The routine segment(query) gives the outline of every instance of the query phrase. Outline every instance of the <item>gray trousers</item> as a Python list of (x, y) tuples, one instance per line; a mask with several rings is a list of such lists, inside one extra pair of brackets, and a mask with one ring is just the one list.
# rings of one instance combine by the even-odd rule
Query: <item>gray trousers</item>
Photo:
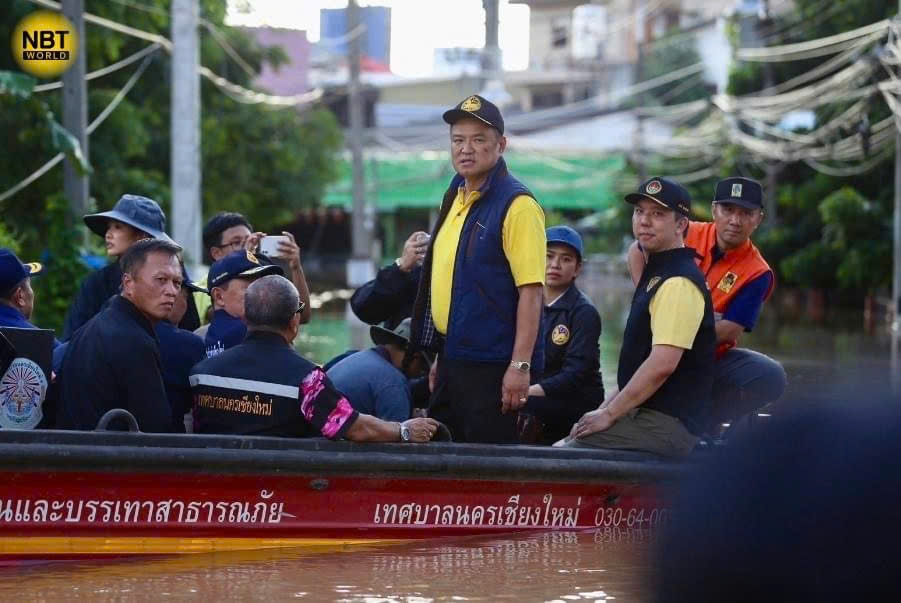
[(554, 445), (557, 446), (580, 448), (599, 448), (629, 450), (648, 452), (668, 457), (685, 457), (695, 448), (699, 438), (689, 432), (679, 419), (658, 411), (639, 407), (634, 409), (618, 420), (606, 431), (594, 433), (582, 439), (565, 438)]
[(778, 400), (784, 392), (787, 380), (785, 372), (781, 364), (766, 355), (748, 349), (732, 348), (714, 364), (713, 405), (708, 431), (714, 432), (721, 423), (733, 421), (771, 402)]

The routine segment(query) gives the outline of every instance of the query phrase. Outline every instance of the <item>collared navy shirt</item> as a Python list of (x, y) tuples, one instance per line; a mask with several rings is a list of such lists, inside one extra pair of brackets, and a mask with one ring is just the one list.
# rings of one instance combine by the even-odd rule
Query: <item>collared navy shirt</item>
[(163, 379), (159, 348), (152, 324), (129, 300), (117, 295), (111, 299), (104, 309), (77, 331), (69, 342), (62, 365), (60, 379), (61, 401), (57, 426), (64, 429), (93, 430), (104, 413), (114, 408), (123, 408), (135, 416), (142, 431), (152, 433), (166, 433), (176, 431)]
[[(5, 304), (0, 304), (0, 327), (8, 327), (28, 329), (37, 329), (39, 328), (28, 321), (17, 309)], [(54, 338), (54, 351), (61, 343)]]
[(179, 328), (167, 321), (161, 321), (154, 327), (159, 344), (163, 376), (168, 400), (173, 412), (173, 421), (176, 427), (183, 426), (183, 415), (191, 410), (193, 403), (188, 377), (193, 366), (205, 358), (205, 345), (203, 339), (191, 332)]
[(204, 341), (206, 348), (206, 357), (210, 358), (243, 342), (247, 333), (247, 326), (242, 320), (231, 315), (224, 310), (216, 310), (205, 336)]

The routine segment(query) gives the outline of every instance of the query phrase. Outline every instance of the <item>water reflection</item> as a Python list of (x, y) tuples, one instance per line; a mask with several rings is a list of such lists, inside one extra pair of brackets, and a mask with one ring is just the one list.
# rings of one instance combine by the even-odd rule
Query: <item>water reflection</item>
[(644, 530), (606, 530), (577, 532), (552, 532), (519, 538), (471, 538), (424, 542), (379, 549), (331, 554), (308, 554), (295, 550), (200, 555), (147, 561), (70, 563), (7, 569), (0, 572), (0, 597), (9, 600), (54, 600), (84, 598), (103, 601), (145, 597), (177, 599), (202, 598), (213, 600), (281, 600), (292, 598), (320, 601), (542, 601), (635, 601), (644, 599), (648, 549), (654, 535)]

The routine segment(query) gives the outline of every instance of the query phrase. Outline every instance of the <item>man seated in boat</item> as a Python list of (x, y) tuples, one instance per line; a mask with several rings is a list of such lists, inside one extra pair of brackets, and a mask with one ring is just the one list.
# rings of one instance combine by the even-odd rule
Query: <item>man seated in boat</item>
[[(270, 258), (259, 252), (260, 241), (267, 236), (264, 232), (254, 232), (251, 224), (243, 214), (232, 212), (220, 212), (209, 220), (204, 227), (202, 236), (207, 261), (211, 264), (236, 251), (243, 250), (251, 251), (262, 263), (272, 263)], [(301, 317), (302, 324), (309, 322), (311, 315), (309, 292), (300, 258), (300, 248), (290, 232), (282, 232), (283, 239), (278, 243), (278, 258), (285, 261), (291, 273), (290, 278), (297, 288), (306, 307)], [(213, 310), (210, 296), (197, 292), (193, 297), (198, 309), (202, 325), (194, 332), (201, 337), (205, 337)], [(208, 278), (204, 277), (196, 283), (205, 289), (209, 285)]]
[(541, 380), (529, 387), (529, 399), (521, 413), (524, 417), (519, 425), (527, 425), (530, 417), (539, 422), (540, 428), (527, 429), (520, 435), (523, 442), (551, 444), (567, 435), (575, 422), (585, 413), (597, 407), (598, 401), (605, 399), (600, 368), (600, 351), (601, 319), (595, 305), (578, 289), (575, 282), (582, 268), (583, 244), (581, 236), (569, 226), (555, 226), (547, 229), (547, 263), (544, 296), (545, 303), (543, 321), (545, 352), (545, 369)]
[(214, 315), (204, 338), (207, 357), (211, 357), (242, 342), (246, 334), (244, 298), (246, 290), (252, 281), (266, 275), (276, 274), (282, 275), (283, 271), (279, 266), (272, 264), (264, 264), (252, 252), (242, 249), (230, 253), (214, 263), (211, 267), (208, 276), (209, 293), (213, 303)]
[(244, 342), (213, 357), (203, 360), (192, 369), (190, 381), (194, 395), (194, 432), (201, 433), (306, 437), (323, 436), (330, 439), (382, 442), (429, 442), (439, 428), (437, 422), (428, 418), (417, 418), (399, 422), (390, 422), (356, 411), (320, 368), (298, 354), (292, 346), (300, 327), (300, 315), (304, 307), (293, 284), (282, 276), (270, 275), (256, 280), (247, 289), (244, 303), (248, 334)]
[(182, 284), (182, 272), (178, 258), (181, 248), (169, 239), (143, 239), (130, 246), (120, 260), (122, 275), (121, 293), (112, 297), (102, 310), (75, 332), (66, 349), (60, 378), (61, 402), (57, 426), (63, 429), (93, 430), (102, 416), (111, 409), (122, 408), (131, 412), (143, 432), (162, 433), (177, 431), (167, 396), (161, 369), (160, 352), (153, 325), (170, 317)]
[[(31, 278), (40, 275), (44, 267), (38, 262), (22, 263), (19, 259), (10, 249), (0, 248), (0, 327), (9, 327), (31, 329), (39, 328), (30, 322), (34, 309), (35, 295), (31, 285)], [(54, 349), (60, 345), (59, 341), (55, 339), (53, 345)]]
[(684, 246), (683, 234), (690, 212), (690, 196), (674, 179), (655, 177), (643, 183), (638, 192), (627, 195), (624, 200), (635, 205), (632, 218), (633, 233), (648, 254), (648, 262), (635, 291), (625, 329), (618, 367), (617, 387), (597, 409), (583, 415), (573, 427), (569, 436), (557, 443), (562, 446), (625, 449), (650, 452), (669, 457), (685, 456), (693, 450), (709, 418), (716, 338), (712, 302), (704, 277), (694, 260), (694, 251)]
[(327, 370), (327, 374), (334, 384), (347, 398), (356, 411), (368, 413), (387, 421), (403, 421), (411, 416), (413, 402), (411, 392), (409, 378), (420, 376), (428, 370), (429, 364), (424, 352), (408, 353), (411, 318), (405, 318), (393, 331), (377, 325), (370, 327), (370, 335), (376, 346), (348, 356)]
[[(723, 422), (730, 422), (782, 397), (786, 384), (786, 374), (780, 363), (759, 352), (736, 347), (742, 334), (753, 330), (764, 304), (774, 289), (774, 273), (749, 237), (763, 221), (763, 190), (759, 183), (748, 178), (730, 177), (717, 183), (711, 209), (713, 221), (709, 223), (690, 221), (685, 236), (685, 246), (695, 249), (697, 261), (711, 292), (716, 320), (717, 347), (714, 374), (712, 418), (706, 429), (715, 434)], [(646, 260), (640, 244), (637, 240), (629, 249), (629, 267), (634, 283), (640, 279)]]

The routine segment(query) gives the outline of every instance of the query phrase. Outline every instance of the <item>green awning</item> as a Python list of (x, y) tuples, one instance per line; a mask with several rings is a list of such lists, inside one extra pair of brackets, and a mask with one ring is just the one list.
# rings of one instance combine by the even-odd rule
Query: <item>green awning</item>
[[(572, 210), (576, 209), (601, 210), (619, 200), (614, 185), (627, 163), (622, 155), (600, 156), (549, 154), (518, 151), (505, 153), (505, 158), (512, 173), (533, 191), (545, 209)], [(379, 212), (392, 212), (399, 208), (416, 208), (437, 209), (453, 173), (447, 152), (424, 152), (420, 153), (382, 155), (366, 158), (366, 187), (370, 200)], [(339, 168), (339, 181), (328, 190), (324, 199), (324, 205), (352, 207), (350, 162), (345, 157)]]

